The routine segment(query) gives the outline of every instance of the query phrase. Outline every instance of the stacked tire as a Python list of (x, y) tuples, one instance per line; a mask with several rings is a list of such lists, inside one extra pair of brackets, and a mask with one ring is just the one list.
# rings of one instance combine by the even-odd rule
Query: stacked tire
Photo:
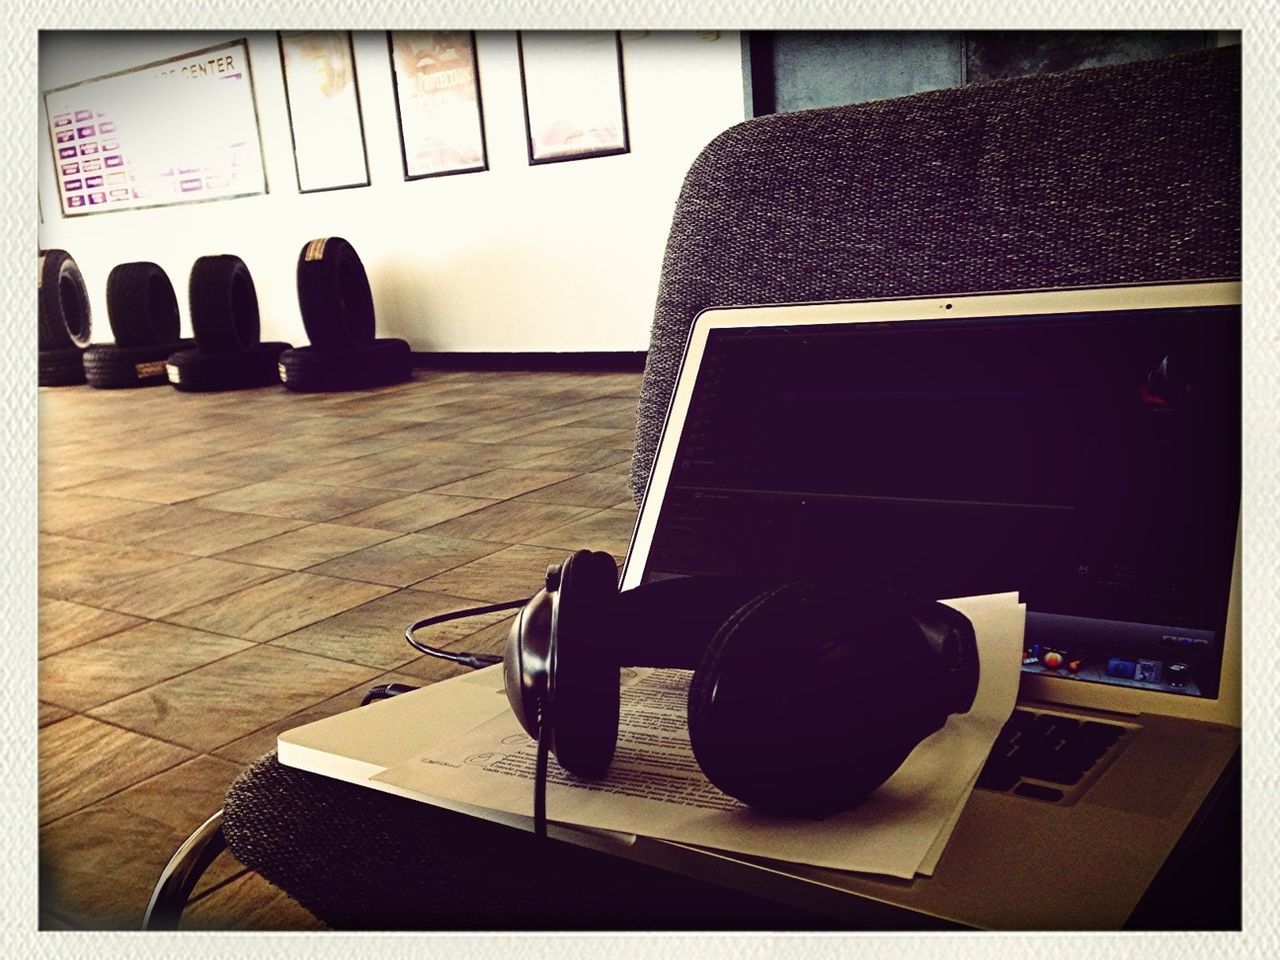
[(374, 308), (369, 282), (359, 257), (350, 243), (338, 236), (310, 240), (300, 251), (297, 269), (297, 287), (302, 318), (311, 346), (283, 351), (279, 358), (279, 378), (289, 390), (300, 392), (322, 392), (362, 389), (405, 381), (411, 377), (411, 352), (407, 342), (397, 339), (376, 339)]
[(40, 253), (38, 259), (38, 383), (42, 386), (60, 386), (86, 383), (83, 359), (84, 350), (90, 343), (91, 315), (87, 288), (75, 260), (65, 250), (51, 249)]
[(242, 260), (232, 254), (200, 257), (192, 267), (189, 285), (189, 303), (195, 348), (174, 353), (168, 360), (166, 371), (168, 379), (177, 390), (197, 392), (244, 389), (278, 384), (277, 362), (280, 356), (291, 345), (281, 342), (260, 342), (260, 319), (258, 302), (251, 274)]
[(166, 364), (172, 354), (191, 345), (191, 341), (179, 339), (180, 323), (177, 300), (167, 274), (159, 265), (149, 262), (132, 262), (115, 266), (107, 278), (108, 318), (116, 343), (91, 345), (84, 353), (84, 372), (89, 385), (101, 389), (127, 388), (160, 385), (168, 382)]

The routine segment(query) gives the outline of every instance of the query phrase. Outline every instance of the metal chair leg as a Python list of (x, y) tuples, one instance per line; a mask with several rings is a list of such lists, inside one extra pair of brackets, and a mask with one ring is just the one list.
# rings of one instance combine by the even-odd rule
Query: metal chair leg
[(176, 930), (181, 916), (192, 890), (209, 865), (227, 846), (222, 827), (223, 811), (220, 809), (199, 827), (178, 849), (163, 870), (152, 893), (142, 924), (142, 930)]

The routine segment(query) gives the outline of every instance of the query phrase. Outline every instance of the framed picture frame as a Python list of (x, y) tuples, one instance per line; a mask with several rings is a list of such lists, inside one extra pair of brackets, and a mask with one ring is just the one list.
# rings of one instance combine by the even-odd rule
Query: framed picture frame
[(351, 33), (338, 31), (278, 31), (277, 35), (299, 194), (368, 186), (370, 182), (357, 75)]
[(268, 193), (261, 135), (246, 37), (42, 91), (61, 217), (67, 218), (128, 210), (251, 197)]
[(391, 31), (387, 34), (405, 180), (488, 170), (482, 103), (474, 31)]
[(521, 31), (517, 34), (529, 163), (540, 164), (629, 153), (629, 136), (627, 123), (620, 32), (582, 31), (559, 32)]

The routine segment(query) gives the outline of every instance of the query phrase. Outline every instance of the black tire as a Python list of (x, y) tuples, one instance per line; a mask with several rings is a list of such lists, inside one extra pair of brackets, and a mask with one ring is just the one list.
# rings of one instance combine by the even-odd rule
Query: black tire
[(193, 347), (193, 340), (180, 340), (168, 344), (128, 348), (110, 344), (96, 344), (84, 351), (83, 364), (85, 376), (90, 386), (100, 389), (112, 389), (160, 385), (168, 383), (167, 360), (173, 353)]
[(259, 306), (251, 274), (242, 260), (234, 255), (215, 255), (198, 258), (191, 271), (189, 285), (189, 312), (195, 341), (199, 349), (207, 353), (228, 353), (245, 350), (258, 344), (260, 335)]
[(55, 350), (40, 350), (38, 356), (38, 382), (40, 386), (62, 386), (86, 383), (83, 361), (83, 351), (76, 346), (69, 349)]
[(38, 346), (40, 351), (61, 351), (89, 345), (91, 338), (91, 311), (87, 287), (74, 259), (65, 250), (53, 249), (40, 252), (39, 260), (38, 303), (39, 331)]
[(290, 349), (290, 345), (282, 342), (264, 342), (235, 353), (207, 353), (200, 350), (183, 350), (169, 357), (167, 367), (168, 380), (177, 390), (189, 392), (204, 392), (253, 388), (279, 384), (278, 359), (283, 351)]
[(371, 347), (347, 351), (323, 351), (310, 346), (284, 351), (279, 357), (279, 378), (289, 390), (297, 392), (328, 392), (361, 389), (401, 382), (411, 379), (411, 352), (407, 343), (398, 339), (377, 339)]
[(172, 286), (166, 273), (159, 265), (149, 262), (132, 262), (118, 265), (109, 273), (106, 290), (109, 321), (117, 346), (121, 348), (157, 347), (171, 344), (179, 339), (180, 327), (178, 303)]
[(300, 311), (311, 345), (324, 350), (342, 350), (373, 345), (375, 337), (374, 305), (367, 276), (361, 261), (351, 244), (341, 237), (316, 238), (303, 246), (298, 259), (297, 280)]

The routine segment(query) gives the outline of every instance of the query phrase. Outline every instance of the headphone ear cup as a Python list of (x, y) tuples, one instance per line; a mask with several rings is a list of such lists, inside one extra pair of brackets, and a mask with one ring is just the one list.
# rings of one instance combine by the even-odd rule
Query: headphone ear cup
[(724, 751), (718, 746), (722, 725), (718, 723), (712, 709), (713, 694), (720, 675), (720, 667), (726, 649), (732, 650), (733, 638), (741, 622), (783, 587), (777, 587), (758, 594), (733, 612), (723, 623), (706, 646), (691, 679), (688, 695), (687, 712), (688, 729), (695, 756), (704, 772), (715, 783), (707, 769), (718, 770), (720, 757)]
[(546, 721), (550, 721), (550, 746), (558, 762), (571, 773), (588, 779), (602, 776), (612, 759), (618, 732), (619, 708), (619, 662), (611, 639), (618, 597), (616, 564), (610, 554), (578, 550), (561, 568), (552, 644)]
[(942, 726), (946, 718), (943, 678), (935, 656), (905, 605), (885, 595), (853, 593), (841, 584), (793, 583), (765, 593), (738, 610), (713, 637), (691, 683), (688, 708), (690, 740), (696, 759), (709, 780), (723, 792), (765, 812), (820, 818), (855, 806), (893, 774), (920, 740)]

